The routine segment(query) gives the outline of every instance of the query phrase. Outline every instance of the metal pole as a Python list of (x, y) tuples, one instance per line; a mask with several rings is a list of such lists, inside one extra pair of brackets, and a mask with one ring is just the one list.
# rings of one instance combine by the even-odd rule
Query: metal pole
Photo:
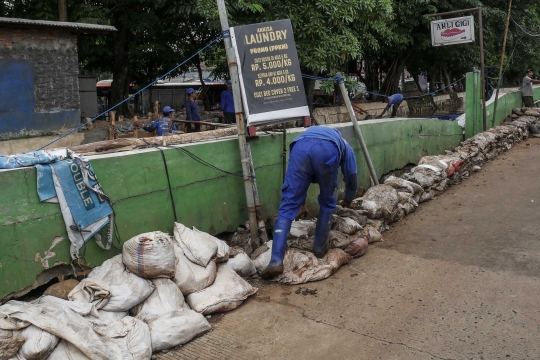
[(287, 163), (286, 159), (287, 153), (287, 139), (286, 141), (287, 136), (286, 127), (286, 123), (284, 122), (282, 123), (283, 131), (283, 135), (282, 140), (283, 138), (282, 158), (282, 171), (283, 183), (285, 180), (286, 171)]
[(501, 58), (499, 74), (497, 86), (494, 103), (494, 108), (492, 122), (493, 127), (496, 119), (496, 113), (498, 100), (499, 90), (502, 83), (503, 69), (505, 54), (508, 30), (509, 30), (509, 25), (511, 10), (512, 0), (509, 0), (508, 12), (507, 15), (505, 31), (504, 35), (502, 51)]
[(344, 100), (354, 128), (355, 134), (359, 141), (369, 170), (371, 175), (372, 180), (375, 185), (379, 185), (378, 178), (372, 162), (366, 145), (360, 128), (353, 109), (342, 77), (339, 72), (335, 75), (339, 79), (338, 82), (342, 96)]
[[(231, 41), (230, 36), (224, 37), (224, 39), (233, 93), (236, 120), (238, 129), (238, 137), (241, 159), (246, 197), (248, 216), (249, 220), (252, 244), (254, 249), (260, 245), (254, 197), (253, 185), (254, 173), (251, 172), (252, 160), (249, 147), (246, 140), (243, 108), (241, 100), (241, 93), (239, 81), (238, 68), (235, 53)], [(227, 14), (224, 0), (217, 0), (217, 2), (222, 30), (228, 31), (229, 27)]]
[(482, 80), (481, 85), (482, 83), (482, 107), (483, 113), (482, 111), (483, 125), (483, 131), (487, 131), (487, 120), (486, 97), (486, 87), (485, 76), (484, 53), (484, 49), (483, 30), (482, 11), (482, 7), (478, 8), (479, 26), (479, 30), (480, 52), (481, 72)]
[[(268, 237), (267, 233), (261, 205), (260, 200), (257, 184), (255, 176), (255, 170), (254, 166), (253, 161), (248, 162), (250, 166), (250, 170), (252, 177), (252, 187), (254, 199), (255, 208), (255, 212), (256, 216), (258, 232), (260, 239), (259, 245), (266, 243), (268, 241)], [(249, 159), (252, 159), (251, 149), (248, 143), (247, 148)]]

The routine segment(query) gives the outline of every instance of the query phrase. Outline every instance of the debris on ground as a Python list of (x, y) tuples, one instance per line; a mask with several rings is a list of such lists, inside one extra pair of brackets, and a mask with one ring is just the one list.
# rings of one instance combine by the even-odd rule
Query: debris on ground
[(298, 287), (298, 288), (295, 292), (295, 294), (300, 294), (304, 296), (309, 295), (317, 296), (317, 291), (318, 291), (315, 287), (314, 289)]

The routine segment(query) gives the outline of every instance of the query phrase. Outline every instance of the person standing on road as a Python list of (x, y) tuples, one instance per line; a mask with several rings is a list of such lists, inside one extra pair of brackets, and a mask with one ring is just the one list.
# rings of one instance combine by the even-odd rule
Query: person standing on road
[[(200, 121), (201, 119), (198, 105), (196, 101), (197, 93), (193, 88), (188, 88), (186, 91), (188, 98), (185, 105), (186, 111), (186, 120), (193, 121)], [(200, 132), (200, 124), (188, 123), (187, 122), (186, 127), (188, 133), (193, 132)]]
[(290, 146), (289, 164), (282, 190), (282, 196), (277, 219), (274, 226), (272, 253), (270, 262), (260, 276), (266, 279), (270, 279), (284, 272), (283, 261), (286, 250), (287, 239), (292, 223), (305, 201), (310, 183), (318, 183), (320, 190), (318, 200), (320, 208), (315, 229), (314, 252), (315, 256), (321, 258), (325, 256), (329, 247), (329, 235), (332, 225), (332, 214), (336, 207), (336, 199), (333, 192), (338, 185), (338, 174), (340, 166), (346, 186), (345, 198), (340, 204), (346, 207), (354, 200), (358, 187), (356, 159), (354, 152), (338, 130), (324, 126), (315, 126), (309, 128), (301, 135), (294, 139)]
[(142, 128), (146, 131), (151, 132), (157, 130), (157, 136), (162, 136), (171, 133), (171, 130), (177, 130), (177, 127), (171, 122), (170, 115), (174, 114), (174, 110), (169, 106), (165, 106), (162, 111), (163, 117), (154, 121), (151, 125), (147, 126), (143, 126), (143, 125), (134, 120), (134, 126), (139, 127), (137, 128)]
[(522, 92), (522, 99), (524, 107), (534, 107), (534, 102), (532, 84), (540, 84), (539, 80), (532, 79), (533, 74), (533, 70), (529, 69), (528, 71), (527, 69), (526, 75), (523, 79), (523, 82), (521, 90)]
[(221, 115), (224, 119), (224, 124), (231, 124), (236, 122), (235, 115), (234, 100), (232, 90), (232, 85), (230, 79), (227, 82), (227, 89), (221, 93)]
[(403, 100), (403, 95), (398, 93), (385, 98), (384, 102), (387, 102), (387, 105), (383, 111), (377, 118), (381, 118), (390, 107), (393, 106), (391, 118), (395, 118), (397, 113), (397, 111), (400, 105)]

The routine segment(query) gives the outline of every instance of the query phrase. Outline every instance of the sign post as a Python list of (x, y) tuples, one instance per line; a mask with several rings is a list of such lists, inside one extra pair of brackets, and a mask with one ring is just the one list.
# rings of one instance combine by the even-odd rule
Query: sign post
[[(432, 46), (451, 45), (470, 42), (474, 42), (474, 24), (472, 21), (472, 16), (457, 18), (437, 21), (433, 21), (431, 26), (432, 32)], [(467, 13), (478, 12), (479, 34), (481, 71), (483, 119), (483, 131), (487, 130), (487, 123), (485, 91), (486, 86), (485, 81), (484, 47), (483, 34), (483, 30), (482, 7), (432, 14), (428, 14), (429, 17), (433, 17), (458, 14), (461, 13)], [(435, 35), (434, 33), (435, 26)]]
[(233, 27), (230, 32), (239, 67), (238, 69), (245, 115), (249, 126), (277, 121), (282, 123), (284, 119), (301, 117), (310, 115), (306, 97), (290, 19)]

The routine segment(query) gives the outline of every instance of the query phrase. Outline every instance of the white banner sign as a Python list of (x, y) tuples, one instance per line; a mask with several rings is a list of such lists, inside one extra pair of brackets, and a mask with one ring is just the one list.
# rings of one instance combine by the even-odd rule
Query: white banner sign
[(433, 21), (431, 23), (431, 30), (432, 46), (453, 45), (457, 44), (475, 42), (474, 21), (473, 16), (466, 16), (457, 18)]

